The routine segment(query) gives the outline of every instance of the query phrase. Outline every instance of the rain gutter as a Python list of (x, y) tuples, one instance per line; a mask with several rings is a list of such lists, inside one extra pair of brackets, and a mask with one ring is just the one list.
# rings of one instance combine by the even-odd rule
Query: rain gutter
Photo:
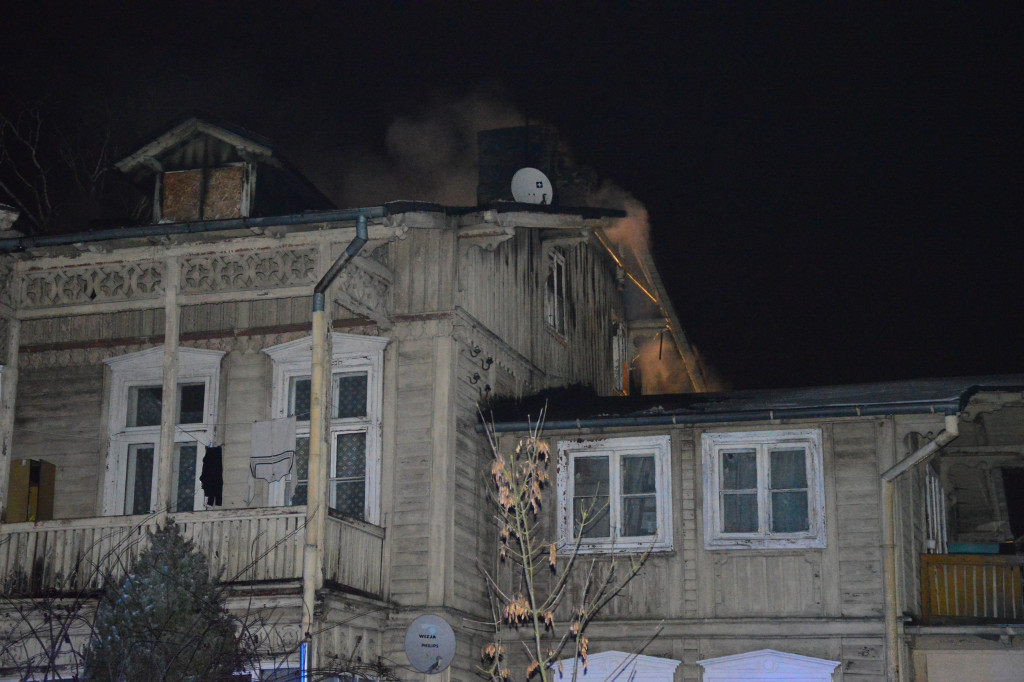
[[(783, 419), (826, 418), (870, 416), (901, 414), (954, 414), (959, 410), (960, 398), (940, 401), (873, 404), (826, 407), (802, 407), (698, 413), (662, 414), (655, 415), (591, 417), (577, 419), (545, 420), (545, 430), (564, 430), (584, 428), (597, 428), (666, 425), (676, 425), (755, 421), (773, 421)], [(531, 427), (530, 421), (503, 422), (496, 420), (492, 428), (497, 432), (512, 432), (523, 431)], [(486, 426), (479, 424), (475, 427), (478, 432), (484, 432)]]
[(386, 206), (312, 212), (290, 215), (160, 224), (116, 228), (67, 234), (0, 239), (0, 253), (10, 253), (35, 248), (127, 239), (160, 237), (184, 234), (197, 234), (256, 228), (264, 228), (293, 225), (304, 225), (357, 219), (361, 216), (365, 218), (382, 218), (389, 214)]

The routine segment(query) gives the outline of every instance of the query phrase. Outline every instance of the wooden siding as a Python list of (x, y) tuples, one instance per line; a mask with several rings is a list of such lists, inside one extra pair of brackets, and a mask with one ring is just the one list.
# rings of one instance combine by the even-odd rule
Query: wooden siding
[(453, 565), (460, 568), (454, 572), (452, 605), (471, 613), (480, 613), (486, 603), (487, 595), (483, 578), (477, 567), (492, 565), (488, 558), (493, 555), (497, 538), (494, 525), (488, 521), (491, 517), (490, 501), (487, 492), (489, 466), (491, 454), (482, 437), (474, 431), (478, 419), (478, 403), (485, 394), (486, 379), (471, 384), (473, 373), (481, 373), (482, 366), (480, 356), (474, 358), (466, 347), (459, 349), (456, 376), (456, 408), (455, 412), (456, 438), (454, 473)]
[(822, 614), (822, 584), (821, 553), (811, 551), (774, 554), (766, 551), (750, 554), (746, 552), (730, 551), (717, 553), (712, 559), (714, 584), (714, 616), (719, 617), (758, 616), (816, 616)]
[(388, 256), (389, 266), (394, 275), (391, 291), (394, 313), (401, 315), (414, 315), (452, 309), (454, 301), (452, 292), (455, 264), (455, 240), (454, 231), (437, 229), (417, 229), (408, 231), (402, 240), (394, 242), (390, 245)]
[(98, 514), (97, 500), (100, 487), (106, 450), (102, 415), (103, 393), (103, 365), (23, 370), (19, 373), (18, 396), (15, 405), (15, 419), (13, 459), (41, 459), (57, 466), (54, 518), (72, 518)]
[(832, 521), (838, 523), (839, 577), (841, 593), (841, 613), (845, 616), (881, 616), (883, 612), (883, 592), (881, 542), (881, 512), (879, 494), (879, 472), (877, 462), (876, 445), (877, 441), (874, 420), (858, 421), (837, 421), (832, 424), (837, 518)]
[(429, 505), (431, 469), (435, 455), (431, 447), (434, 406), (435, 345), (433, 338), (398, 341), (397, 398), (393, 414), (396, 421), (396, 440), (393, 471), (384, 473), (393, 477), (391, 508), (388, 524), (391, 544), (390, 595), (397, 603), (422, 604), (426, 598), (428, 582), (431, 578), (427, 570), (430, 544)]
[[(380, 596), (382, 592), (382, 563), (384, 536), (384, 529), (370, 524), (329, 515), (324, 540), (324, 576), (329, 581), (367, 595)], [(301, 562), (299, 566), (301, 575)]]
[(81, 342), (97, 342), (128, 339), (150, 338), (164, 335), (164, 310), (156, 309), (90, 314), (62, 317), (35, 319), (27, 319), (22, 322), (20, 343), (22, 347), (43, 346)]
[(544, 308), (545, 282), (548, 266), (547, 247), (535, 230), (519, 230), (514, 236), (491, 251), (472, 245), (460, 245), (457, 304), (479, 320), (512, 348), (549, 374), (551, 384), (584, 383), (605, 394), (613, 391), (612, 330), (613, 315), (622, 318), (621, 296), (616, 284), (614, 266), (587, 241), (558, 246), (566, 261), (566, 333), (562, 338), (546, 326)]

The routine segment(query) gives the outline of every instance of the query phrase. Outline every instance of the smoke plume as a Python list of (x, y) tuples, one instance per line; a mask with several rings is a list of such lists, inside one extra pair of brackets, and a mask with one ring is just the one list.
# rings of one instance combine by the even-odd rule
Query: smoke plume
[(482, 130), (523, 125), (525, 120), (522, 114), (509, 104), (493, 97), (476, 94), (453, 101), (444, 101), (438, 98), (422, 112), (397, 118), (387, 129), (384, 155), (372, 155), (363, 151), (350, 153), (344, 161), (340, 205), (370, 205), (398, 199), (427, 201), (450, 205), (475, 205), (477, 182), (477, 132)]

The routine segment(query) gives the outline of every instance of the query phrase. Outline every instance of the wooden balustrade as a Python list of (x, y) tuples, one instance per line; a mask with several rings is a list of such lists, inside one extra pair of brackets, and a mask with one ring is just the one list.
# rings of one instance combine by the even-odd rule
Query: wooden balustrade
[(327, 519), (324, 547), (325, 577), (331, 582), (369, 595), (380, 596), (382, 585), (381, 576), (384, 530), (374, 525), (341, 517), (330, 515)]
[[(99, 589), (108, 580), (119, 580), (147, 543), (147, 532), (157, 526), (153, 516), (119, 516), (7, 524), (0, 526), (0, 577), (7, 588), (37, 594), (42, 592), (75, 593)], [(191, 539), (208, 558), (212, 575), (225, 582), (241, 582), (301, 579), (304, 536), (304, 507), (240, 509), (180, 513), (172, 515), (185, 538)], [(381, 562), (384, 530), (370, 524), (332, 517), (328, 521), (324, 552), (327, 578), (340, 586), (376, 596), (381, 594)]]
[(1024, 622), (1024, 585), (1021, 580), (1024, 575), (1024, 557), (1001, 555), (936, 555), (926, 554), (921, 556), (922, 617), (925, 625), (952, 624), (1008, 623)]

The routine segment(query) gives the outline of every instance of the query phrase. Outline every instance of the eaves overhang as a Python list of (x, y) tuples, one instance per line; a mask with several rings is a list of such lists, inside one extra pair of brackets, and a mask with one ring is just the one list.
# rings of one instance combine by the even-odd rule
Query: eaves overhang
[[(1024, 375), (997, 375), (993, 376), (917, 380), (896, 382), (757, 391), (746, 391), (629, 397), (592, 397), (581, 399), (579, 389), (567, 389), (564, 395), (555, 390), (517, 401), (497, 401), (485, 415), (488, 425), (498, 432), (524, 432), (534, 425), (542, 407), (547, 409), (544, 425), (545, 430), (568, 430), (586, 428), (607, 428), (777, 421), (777, 420), (925, 414), (952, 415), (963, 411), (973, 395), (987, 391), (1024, 392)], [(485, 426), (481, 422), (476, 429), (483, 432)]]

